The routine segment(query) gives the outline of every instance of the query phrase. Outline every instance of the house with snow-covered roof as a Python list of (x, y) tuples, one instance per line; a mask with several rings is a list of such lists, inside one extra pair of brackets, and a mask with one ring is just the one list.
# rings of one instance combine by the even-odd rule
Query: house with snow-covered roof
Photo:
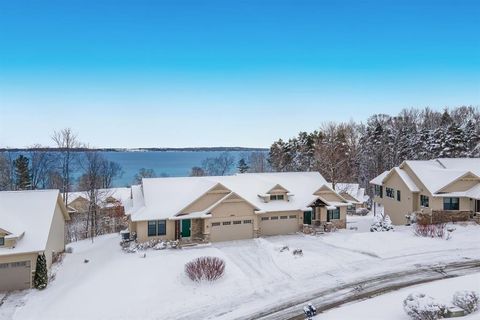
[(375, 210), (379, 205), (386, 214), (390, 215), (393, 223), (398, 225), (407, 223), (405, 216), (413, 213), (430, 216), (431, 221), (448, 221), (465, 220), (480, 213), (480, 158), (441, 158), (432, 160), (425, 160), (405, 161), (399, 166), (384, 172), (369, 182), (374, 186), (374, 194)]
[(126, 211), (129, 216), (130, 231), (136, 233), (138, 241), (143, 242), (152, 239), (174, 240), (179, 239), (200, 239), (204, 241), (225, 241), (254, 238), (260, 236), (294, 233), (300, 231), (304, 224), (311, 225), (333, 224), (343, 229), (346, 224), (346, 209), (351, 203), (334, 191), (318, 172), (285, 172), (283, 173), (247, 173), (230, 176), (187, 177), (169, 178), (155, 178), (143, 179), (141, 185), (132, 186), (132, 206)]
[(0, 291), (23, 289), (31, 287), (38, 255), (44, 252), (48, 269), (51, 265), (55, 254), (65, 251), (65, 220), (70, 219), (58, 190), (39, 190), (37, 191), (6, 191), (0, 192)]
[(353, 204), (347, 208), (347, 213), (354, 212), (356, 209), (365, 208), (369, 199), (369, 196), (365, 194), (365, 188), (361, 188), (358, 183), (335, 183), (335, 191)]

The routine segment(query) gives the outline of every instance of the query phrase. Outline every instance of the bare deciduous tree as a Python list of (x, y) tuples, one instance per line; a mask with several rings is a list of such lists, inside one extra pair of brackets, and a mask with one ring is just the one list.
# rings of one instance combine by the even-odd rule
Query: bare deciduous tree
[(232, 169), (235, 163), (235, 159), (232, 155), (227, 152), (222, 152), (218, 157), (208, 158), (202, 162), (202, 166), (207, 176), (222, 176), (228, 174)]
[(58, 160), (60, 168), (60, 172), (62, 179), (62, 184), (61, 191), (63, 195), (65, 205), (68, 205), (68, 192), (71, 191), (71, 175), (77, 160), (78, 160), (77, 153), (73, 150), (82, 146), (82, 145), (79, 141), (76, 134), (69, 128), (65, 128), (60, 131), (55, 131), (52, 137), (52, 139), (55, 143), (58, 149)]
[(152, 169), (141, 168), (137, 174), (135, 174), (134, 179), (134, 184), (141, 184), (143, 178), (152, 178), (156, 177), (156, 174), (154, 170)]
[(191, 168), (191, 172), (190, 172), (189, 176), (196, 177), (201, 176), (205, 176), (205, 171), (200, 167), (195, 166)]

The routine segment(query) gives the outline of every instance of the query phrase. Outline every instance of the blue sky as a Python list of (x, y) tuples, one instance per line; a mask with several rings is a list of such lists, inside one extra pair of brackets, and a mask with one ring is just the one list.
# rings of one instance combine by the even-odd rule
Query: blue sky
[(84, 142), (96, 147), (201, 146), (268, 146), (274, 139), (291, 137), (301, 130), (315, 130), (323, 121), (364, 121), (373, 113), (396, 113), (405, 107), (431, 107), (437, 109), (462, 105), (480, 105), (480, 1), (381, 1), (225, 0), (221, 1), (103, 0), (16, 1), (0, 0), (0, 146), (20, 147), (38, 143), (49, 145), (52, 131), (71, 126)]

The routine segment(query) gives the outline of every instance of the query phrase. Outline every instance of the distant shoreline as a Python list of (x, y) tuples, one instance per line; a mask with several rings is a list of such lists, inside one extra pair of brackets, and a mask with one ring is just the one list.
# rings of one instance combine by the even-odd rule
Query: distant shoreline
[[(76, 152), (94, 151), (111, 152), (177, 152), (201, 152), (210, 151), (215, 152), (244, 151), (248, 152), (257, 151), (268, 151), (268, 148), (260, 148), (238, 147), (186, 147), (182, 148), (79, 148), (71, 149), (71, 151)], [(42, 151), (49, 152), (62, 151), (62, 149), (50, 147), (44, 148), (0, 148), (0, 152), (14, 152), (37, 151)]]

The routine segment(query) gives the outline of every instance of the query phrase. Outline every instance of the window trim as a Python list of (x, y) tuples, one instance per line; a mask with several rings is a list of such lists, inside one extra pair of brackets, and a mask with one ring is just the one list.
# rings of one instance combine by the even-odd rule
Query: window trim
[[(336, 208), (338, 209), (328, 210), (327, 211), (327, 215), (328, 221), (333, 220), (340, 220), (341, 215), (340, 212), (340, 208)], [(336, 217), (338, 212), (338, 218), (335, 217), (335, 215)]]
[[(443, 200), (443, 210), (448, 211), (459, 211), (460, 209), (460, 198), (458, 197), (444, 197)], [(456, 204), (455, 208), (452, 208), (454, 204)], [(456, 199), (456, 202), (455, 202), (451, 200)], [(449, 201), (446, 200), (448, 199)], [(446, 206), (447, 204), (447, 208)]]
[(429, 208), (429, 196), (424, 195), (420, 195), (420, 206), (425, 208)]
[[(393, 199), (395, 199), (395, 189), (390, 187), (386, 187), (385, 190), (386, 197)], [(391, 194), (390, 192), (388, 191), (391, 191)], [(390, 195), (388, 194), (390, 193)]]
[(285, 196), (282, 194), (270, 194), (270, 198), (269, 196), (270, 201), (272, 201), (285, 200)]
[[(147, 236), (150, 237), (161, 236), (165, 236), (167, 233), (167, 224), (166, 220), (148, 220), (147, 223)], [(159, 227), (163, 224), (163, 228)]]

